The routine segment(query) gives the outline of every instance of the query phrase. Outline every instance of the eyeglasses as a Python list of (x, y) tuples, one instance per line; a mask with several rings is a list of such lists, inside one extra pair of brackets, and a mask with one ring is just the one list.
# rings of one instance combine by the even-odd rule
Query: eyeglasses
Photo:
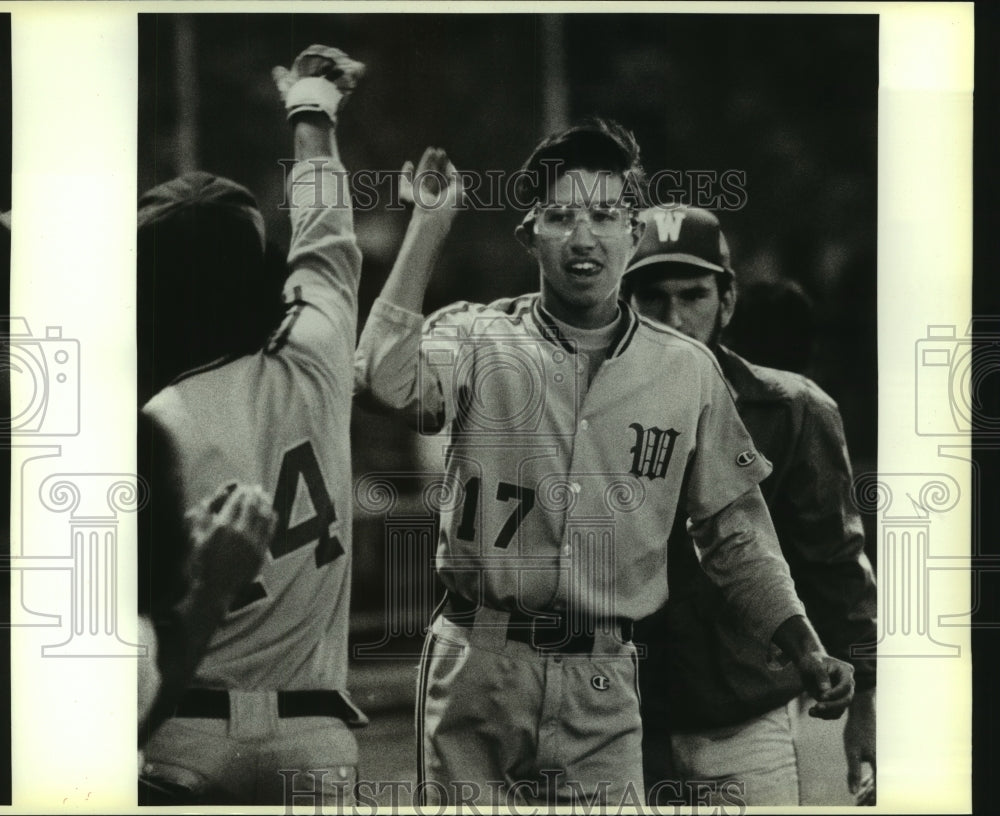
[(597, 237), (616, 237), (628, 232), (632, 225), (632, 209), (626, 206), (598, 205), (590, 207), (552, 206), (536, 206), (533, 212), (534, 234), (547, 237), (566, 237), (573, 231), (581, 219), (587, 222), (590, 232)]

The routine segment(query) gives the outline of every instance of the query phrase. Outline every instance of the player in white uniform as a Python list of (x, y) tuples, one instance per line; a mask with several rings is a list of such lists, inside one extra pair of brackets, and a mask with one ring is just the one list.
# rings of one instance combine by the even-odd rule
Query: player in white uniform
[[(234, 604), (213, 637), (185, 697), (147, 744), (144, 776), (186, 793), (187, 802), (289, 804), (293, 795), (323, 794), (326, 806), (344, 802), (356, 775), (357, 747), (351, 729), (367, 721), (346, 695), (348, 617), (350, 592), (352, 496), (349, 432), (360, 256), (353, 229), (352, 209), (335, 138), (336, 113), (363, 68), (337, 50), (314, 46), (298, 57), (291, 73), (276, 74), (294, 130), (296, 163), (287, 176), (292, 234), (284, 292), (286, 313), (264, 347), (224, 357), (183, 373), (142, 408), (163, 441), (159, 454), (169, 453), (181, 505), (187, 507), (225, 482), (237, 480), (261, 485), (273, 495), (278, 529), (258, 578)], [(178, 207), (164, 205), (176, 191), (167, 184), (141, 202), (161, 213), (147, 228), (174, 237), (166, 225), (199, 226), (184, 220), (208, 183), (201, 177), (169, 183), (181, 188)], [(214, 269), (152, 267), (161, 285), (183, 287), (185, 276), (211, 288)], [(262, 282), (229, 278), (204, 294), (207, 299), (230, 296), (234, 312), (248, 301), (243, 289)], [(191, 334), (219, 340), (217, 328), (189, 322), (179, 313), (173, 319)], [(218, 323), (253, 324), (260, 314), (219, 314)], [(153, 551), (150, 580), (155, 584), (158, 558), (169, 559), (168, 552)], [(204, 304), (183, 303), (193, 311)]]
[[(642, 232), (622, 194), (641, 183), (637, 144), (620, 125), (597, 121), (558, 134), (540, 144), (522, 170), (534, 206), (517, 235), (540, 265), (541, 292), (487, 304), (457, 303), (423, 320), (419, 312), (431, 270), (461, 196), (459, 178), (441, 150), (428, 150), (415, 177), (415, 212), (396, 263), (359, 342), (359, 370), (376, 399), (413, 412), (424, 431), (447, 429), (447, 477), (436, 566), (449, 595), (429, 631), (419, 688), (418, 743), (424, 800), (555, 803), (586, 800), (642, 804), (641, 734), (631, 622), (657, 610), (667, 595), (666, 540), (681, 501), (705, 570), (752, 625), (793, 658), (825, 716), (839, 716), (852, 696), (851, 668), (825, 654), (797, 599), (757, 484), (771, 469), (753, 448), (714, 360), (704, 346), (643, 320), (618, 299), (619, 280)], [(431, 180), (421, 187), (422, 170), (433, 170), (451, 180), (437, 202)]]

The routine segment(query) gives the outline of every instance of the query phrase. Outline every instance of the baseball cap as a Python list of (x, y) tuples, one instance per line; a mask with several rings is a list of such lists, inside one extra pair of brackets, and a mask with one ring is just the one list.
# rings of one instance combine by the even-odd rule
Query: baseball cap
[(645, 231), (625, 273), (629, 275), (641, 269), (650, 269), (655, 266), (670, 264), (669, 269), (658, 270), (664, 274), (681, 277), (691, 277), (716, 272), (736, 276), (731, 266), (728, 246), (717, 217), (708, 210), (683, 206), (650, 207), (639, 214), (639, 219), (646, 223)]
[(229, 179), (201, 171), (192, 171), (152, 188), (139, 198), (137, 226), (140, 230), (147, 226), (166, 222), (181, 214), (209, 210), (235, 221), (246, 221), (251, 223), (259, 238), (261, 249), (265, 247), (265, 229), (264, 220), (253, 195), (243, 186)]

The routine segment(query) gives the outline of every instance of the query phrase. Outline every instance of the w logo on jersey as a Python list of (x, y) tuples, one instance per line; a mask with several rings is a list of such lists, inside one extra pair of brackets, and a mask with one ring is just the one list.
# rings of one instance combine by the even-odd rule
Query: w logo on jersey
[(636, 438), (634, 446), (630, 449), (633, 459), (630, 473), (637, 477), (645, 476), (651, 480), (665, 477), (679, 432), (671, 428), (664, 431), (656, 427), (646, 429), (638, 423), (628, 425), (635, 433)]

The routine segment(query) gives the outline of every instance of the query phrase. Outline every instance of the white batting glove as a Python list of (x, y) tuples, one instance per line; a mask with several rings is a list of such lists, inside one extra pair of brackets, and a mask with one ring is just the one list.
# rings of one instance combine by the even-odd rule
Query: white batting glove
[(324, 112), (334, 124), (339, 111), (365, 72), (364, 64), (354, 60), (338, 49), (321, 45), (311, 45), (298, 55), (290, 70), (280, 66), (272, 69), (272, 75), (285, 106), (289, 119), (301, 112)]

